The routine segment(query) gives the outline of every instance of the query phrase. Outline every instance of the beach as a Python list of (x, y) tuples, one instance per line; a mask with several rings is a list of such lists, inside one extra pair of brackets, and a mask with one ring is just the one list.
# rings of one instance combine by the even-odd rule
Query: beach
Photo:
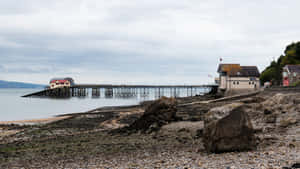
[[(154, 101), (143, 102), (139, 105), (133, 106), (106, 107), (92, 110), (87, 112), (62, 115), (54, 118), (29, 121), (22, 121), (1, 123), (0, 148), (0, 168), (7, 168), (207, 168), (275, 168), (290, 167), (299, 163), (300, 147), (300, 125), (299, 120), (300, 114), (297, 110), (298, 105), (297, 98), (300, 94), (288, 92), (270, 92), (264, 91), (252, 96), (243, 98), (204, 103), (204, 101), (217, 99), (213, 96), (199, 96), (176, 99), (176, 116), (169, 122), (163, 121), (161, 128), (153, 125), (143, 130), (131, 126), (143, 118), (144, 113)], [(212, 109), (237, 103), (245, 107), (255, 130), (256, 148), (252, 150), (220, 153), (206, 152), (203, 141), (204, 115)], [(270, 110), (271, 114), (265, 113), (266, 109)], [(283, 99), (293, 99), (287, 101)]]

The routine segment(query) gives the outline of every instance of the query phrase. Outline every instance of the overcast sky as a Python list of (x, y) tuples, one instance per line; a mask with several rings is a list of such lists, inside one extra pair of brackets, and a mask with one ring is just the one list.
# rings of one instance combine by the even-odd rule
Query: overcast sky
[(79, 83), (150, 84), (204, 84), (213, 82), (213, 78), (209, 75), (216, 76), (216, 70), (219, 63), (219, 58), (223, 57), (223, 63), (239, 63), (243, 65), (257, 65), (261, 72), (273, 58), (281, 55), (286, 45), (299, 40), (300, 30), (299, 11), (300, 0), (254, 0), (250, 1), (230, 0), (123, 0), (16, 0), (0, 0), (0, 79), (48, 84), (49, 78), (71, 76)]

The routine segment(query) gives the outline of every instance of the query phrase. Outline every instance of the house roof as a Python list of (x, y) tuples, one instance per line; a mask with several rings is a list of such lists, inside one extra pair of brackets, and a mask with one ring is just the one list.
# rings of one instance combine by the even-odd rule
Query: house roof
[(258, 66), (241, 66), (241, 74), (242, 76), (253, 77), (259, 77), (260, 75), (259, 71), (257, 67)]
[(63, 83), (68, 82), (68, 80), (53, 80), (49, 82), (52, 83), (56, 83), (65, 84)]
[(219, 66), (217, 72), (219, 73), (223, 72), (227, 72), (233, 69), (239, 69), (240, 68), (240, 64), (219, 64)]
[(54, 81), (62, 81), (60, 82), (64, 81), (62, 82), (69, 81), (71, 85), (74, 85), (74, 80), (72, 78), (68, 77), (64, 78), (52, 78), (49, 83), (53, 82)]
[(238, 64), (220, 64), (218, 70), (219, 73), (224, 72), (226, 72), (228, 76), (233, 77), (259, 77), (260, 75), (260, 74), (257, 67), (255, 66), (241, 66)]
[(285, 68), (287, 68), (289, 72), (293, 72), (300, 73), (300, 65), (286, 65)]

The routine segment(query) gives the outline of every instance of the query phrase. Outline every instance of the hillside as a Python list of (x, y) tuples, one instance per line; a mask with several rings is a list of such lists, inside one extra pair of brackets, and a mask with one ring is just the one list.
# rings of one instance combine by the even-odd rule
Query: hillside
[(16, 82), (8, 81), (0, 80), (0, 88), (43, 88), (46, 86), (44, 85), (34, 84), (30, 83)]

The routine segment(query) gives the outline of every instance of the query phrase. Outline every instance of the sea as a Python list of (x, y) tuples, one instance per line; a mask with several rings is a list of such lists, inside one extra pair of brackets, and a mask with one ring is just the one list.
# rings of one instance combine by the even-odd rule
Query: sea
[(116, 98), (93, 98), (88, 96), (83, 98), (73, 97), (65, 99), (42, 98), (32, 97), (28, 98), (20, 97), (30, 93), (36, 92), (43, 89), (0, 89), (0, 121), (4, 121), (27, 120), (45, 118), (52, 117), (58, 115), (69, 113), (78, 113), (83, 112), (102, 107), (109, 106), (135, 105), (140, 103), (144, 99), (136, 98), (128, 98), (124, 99)]
[[(138, 97), (119, 98), (117, 97), (107, 98), (104, 96), (100, 96), (99, 98), (95, 98), (91, 97), (91, 91), (88, 91), (89, 95), (85, 97), (74, 97), (62, 99), (49, 98), (29, 97), (25, 98), (21, 96), (42, 90), (43, 89), (17, 89), (0, 89), (0, 121), (7, 121), (26, 120), (46, 118), (69, 113), (79, 113), (84, 112), (98, 108), (110, 106), (115, 106), (136, 105), (143, 101), (158, 99), (154, 91), (150, 92), (148, 96), (144, 97), (136, 96)], [(206, 91), (200, 90), (194, 92), (194, 94), (200, 94)], [(184, 93), (187, 91), (181, 91), (179, 97), (185, 97)], [(169, 97), (172, 96), (171, 93), (164, 92), (166, 93), (164, 95)]]

